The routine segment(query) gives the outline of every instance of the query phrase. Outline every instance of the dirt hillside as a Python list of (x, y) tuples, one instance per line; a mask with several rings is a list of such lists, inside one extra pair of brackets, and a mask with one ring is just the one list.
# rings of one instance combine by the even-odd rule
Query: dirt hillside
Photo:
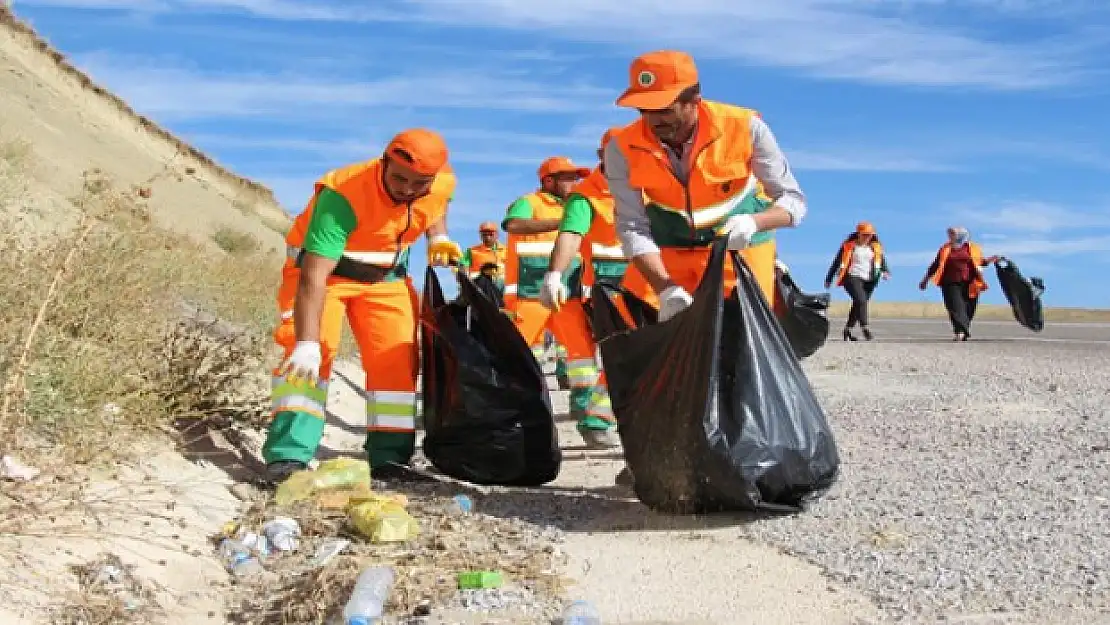
[(211, 244), (220, 229), (251, 233), (269, 247), (277, 248), (290, 220), (267, 187), (232, 173), (142, 115), (67, 62), (66, 57), (0, 4), (0, 146), (0, 159), (11, 161), (31, 159), (31, 163), (19, 163), (30, 174), (26, 184), (35, 192), (22, 195), (25, 201), (4, 201), (3, 212), (17, 215), (20, 224), (31, 232), (48, 232), (74, 223), (75, 215), (68, 199), (80, 190), (83, 172), (97, 167), (123, 187), (149, 188), (154, 219), (161, 225)]

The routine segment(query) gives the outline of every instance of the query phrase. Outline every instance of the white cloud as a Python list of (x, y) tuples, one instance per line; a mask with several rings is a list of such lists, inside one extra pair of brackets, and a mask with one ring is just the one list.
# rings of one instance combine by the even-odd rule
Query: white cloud
[(163, 10), (167, 7), (200, 12), (239, 12), (274, 20), (358, 22), (426, 22), (448, 27), (471, 27), (523, 31), (619, 47), (621, 55), (642, 52), (644, 48), (683, 47), (701, 58), (717, 58), (757, 66), (791, 68), (808, 75), (868, 83), (1013, 90), (1046, 88), (1077, 83), (1090, 75), (1105, 51), (1105, 37), (1077, 18), (1105, 10), (1104, 4), (1068, 2), (1018, 2), (1002, 0), (976, 0), (974, 8), (987, 12), (986, 18), (1049, 12), (1059, 17), (1055, 22), (1041, 18), (1042, 33), (1058, 28), (1050, 37), (1008, 41), (973, 35), (970, 29), (943, 26), (934, 11), (940, 7), (960, 18), (967, 10), (967, 2), (877, 2), (870, 0), (688, 0), (676, 3), (669, 0), (565, 0), (555, 11), (549, 4), (514, 0), (338, 0), (165, 0), (153, 2), (114, 0), (24, 0), (28, 4), (82, 7), (141, 7), (147, 10)]
[(1088, 206), (1082, 210), (1044, 201), (1022, 201), (1018, 202), (1006, 202), (990, 208), (985, 208), (980, 205), (975, 207), (957, 207), (952, 210), (953, 215), (962, 220), (970, 227), (977, 225), (1005, 230), (1046, 234), (1056, 231), (1067, 230), (1110, 228), (1110, 207), (1092, 210)]
[(95, 80), (103, 83), (129, 102), (136, 110), (165, 119), (194, 119), (218, 117), (252, 117), (262, 115), (278, 118), (309, 115), (327, 109), (330, 116), (341, 110), (364, 111), (370, 107), (392, 107), (569, 113), (609, 108), (601, 103), (610, 90), (583, 84), (566, 84), (555, 90), (547, 83), (512, 77), (501, 77), (475, 70), (430, 68), (420, 73), (411, 72), (364, 81), (297, 75), (204, 73), (189, 69), (96, 54), (77, 55), (75, 62)]

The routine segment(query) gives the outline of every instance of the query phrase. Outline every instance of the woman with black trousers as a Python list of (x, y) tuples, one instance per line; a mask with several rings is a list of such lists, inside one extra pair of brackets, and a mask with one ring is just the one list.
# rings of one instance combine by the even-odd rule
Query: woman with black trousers
[(869, 300), (880, 279), (889, 279), (890, 274), (882, 246), (878, 239), (873, 225), (868, 222), (859, 222), (855, 231), (849, 234), (834, 257), (827, 273), (824, 285), (826, 289), (830, 288), (835, 277), (837, 286), (842, 286), (852, 300), (852, 304), (846, 325), (843, 331), (843, 339), (847, 341), (857, 341), (856, 337), (852, 334), (852, 329), (858, 321), (865, 340), (872, 340), (873, 335), (869, 328), (868, 309)]
[(936, 256), (919, 285), (919, 289), (925, 291), (930, 280), (941, 289), (943, 299), (952, 327), (955, 341), (967, 341), (970, 336), (970, 326), (976, 312), (979, 295), (989, 288), (981, 269), (997, 261), (999, 256), (984, 258), (980, 245), (971, 241), (968, 229), (961, 227), (951, 227), (947, 231), (949, 241), (941, 246)]

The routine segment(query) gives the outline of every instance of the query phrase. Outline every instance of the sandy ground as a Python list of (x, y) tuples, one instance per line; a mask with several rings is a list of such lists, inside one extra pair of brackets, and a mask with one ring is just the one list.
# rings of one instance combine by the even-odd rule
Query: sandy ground
[[(747, 614), (764, 624), (849, 624), (877, 614), (866, 599), (824, 578), (818, 568), (770, 547), (738, 537), (737, 521), (675, 517), (653, 514), (635, 499), (630, 489), (615, 486), (614, 478), (624, 465), (619, 452), (585, 451), (571, 421), (561, 420), (558, 428), (565, 455), (559, 478), (543, 489), (530, 489), (540, 501), (546, 495), (561, 498), (560, 507), (578, 508), (567, 518), (529, 518), (535, 522), (555, 523), (566, 531), (565, 549), (570, 561), (567, 575), (578, 582), (570, 591), (571, 598), (587, 599), (599, 608), (606, 623), (695, 625), (736, 623), (729, 615)], [(336, 453), (357, 453), (363, 442), (349, 425), (362, 423), (362, 400), (346, 383), (333, 384), (329, 410), (334, 414), (321, 445)], [(351, 362), (336, 367), (345, 379), (361, 380), (361, 371)], [(567, 410), (568, 393), (557, 390), (553, 395), (557, 413)]]

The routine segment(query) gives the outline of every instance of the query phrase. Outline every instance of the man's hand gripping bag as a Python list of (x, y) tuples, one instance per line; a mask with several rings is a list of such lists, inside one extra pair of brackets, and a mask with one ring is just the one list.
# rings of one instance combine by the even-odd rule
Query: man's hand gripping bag
[[(709, 265), (688, 309), (661, 324), (617, 329), (599, 343), (626, 459), (635, 478), (635, 493), (644, 504), (656, 510), (682, 514), (743, 510), (800, 511), (807, 501), (820, 496), (836, 481), (839, 471), (838, 449), (825, 415), (783, 331), (744, 261), (720, 240), (714, 244)], [(600, 292), (594, 305), (596, 328), (622, 321), (605, 292)], [(726, 260), (736, 264), (738, 290), (723, 298), (723, 270)]]
[(557, 477), (562, 460), (552, 408), (542, 370), (512, 321), (462, 271), (458, 275), (460, 294), (456, 302), (446, 303), (435, 271), (427, 268), (421, 311), (422, 385), (425, 430), (424, 453), (432, 464), (446, 475), (475, 484), (529, 486), (545, 484)]

